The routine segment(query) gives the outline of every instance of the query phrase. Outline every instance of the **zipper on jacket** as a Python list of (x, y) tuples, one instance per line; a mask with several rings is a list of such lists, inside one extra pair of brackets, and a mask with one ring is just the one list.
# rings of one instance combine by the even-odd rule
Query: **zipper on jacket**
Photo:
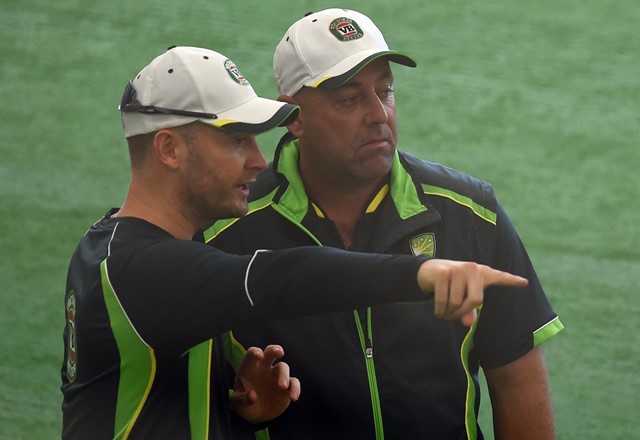
[(384, 433), (379, 394), (373, 354), (372, 328), (371, 321), (371, 308), (366, 308), (366, 328), (363, 329), (359, 311), (355, 309), (353, 312), (363, 352), (367, 373), (371, 399), (376, 440), (384, 440)]

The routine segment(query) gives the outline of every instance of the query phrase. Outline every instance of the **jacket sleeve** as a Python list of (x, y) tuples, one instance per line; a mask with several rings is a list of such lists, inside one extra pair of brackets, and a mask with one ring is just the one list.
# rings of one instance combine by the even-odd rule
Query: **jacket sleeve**
[(426, 258), (396, 255), (366, 254), (343, 251), (335, 248), (321, 248), (313, 246), (276, 251), (258, 251), (248, 272), (247, 290), (253, 300), (257, 313), (264, 318), (285, 318), (302, 315), (325, 313), (384, 303), (428, 300), (429, 296), (420, 290), (417, 283), (417, 272), (420, 265)]
[(559, 332), (563, 327), (547, 298), (524, 246), (515, 229), (504, 210), (498, 204), (495, 241), (492, 246), (494, 258), (489, 264), (495, 268), (522, 276), (529, 280), (528, 286), (524, 288), (492, 287), (487, 290), (475, 337), (476, 349), (483, 368), (495, 368), (516, 360), (540, 343)]
[(157, 351), (178, 354), (197, 344), (233, 327), (258, 320), (283, 318), (352, 309), (358, 307), (393, 302), (429, 300), (431, 296), (422, 292), (417, 285), (417, 272), (420, 265), (427, 258), (356, 253), (330, 248), (307, 247), (273, 251), (259, 251), (252, 255), (231, 255), (197, 242), (174, 240), (169, 240), (141, 250), (134, 257), (114, 262), (114, 273), (119, 274), (113, 284), (123, 308), (142, 339)]

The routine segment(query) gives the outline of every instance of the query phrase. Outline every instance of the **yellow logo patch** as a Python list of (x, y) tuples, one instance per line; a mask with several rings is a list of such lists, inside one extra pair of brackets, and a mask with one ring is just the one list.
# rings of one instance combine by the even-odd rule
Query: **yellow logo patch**
[(436, 246), (435, 233), (425, 233), (414, 237), (410, 241), (411, 252), (415, 255), (425, 255), (431, 257), (435, 256)]

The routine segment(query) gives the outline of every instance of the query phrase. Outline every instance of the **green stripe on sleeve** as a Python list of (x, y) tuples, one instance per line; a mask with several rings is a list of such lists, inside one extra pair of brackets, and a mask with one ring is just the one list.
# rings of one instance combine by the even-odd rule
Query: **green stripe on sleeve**
[(557, 317), (551, 321), (538, 329), (533, 333), (534, 341), (534, 347), (536, 347), (543, 343), (561, 331), (565, 327)]
[(492, 224), (496, 225), (497, 214), (477, 203), (468, 197), (462, 195), (447, 189), (425, 184), (422, 185), (425, 194), (439, 196), (448, 198), (453, 201), (472, 210), (475, 214), (484, 220)]

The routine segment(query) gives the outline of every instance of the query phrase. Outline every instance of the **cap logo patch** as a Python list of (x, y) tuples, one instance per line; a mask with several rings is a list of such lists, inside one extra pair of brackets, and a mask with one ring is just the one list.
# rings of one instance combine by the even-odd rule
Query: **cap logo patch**
[(431, 257), (435, 256), (436, 246), (435, 233), (426, 233), (413, 237), (410, 241), (411, 252), (416, 256), (421, 255), (425, 255)]
[(231, 60), (227, 59), (225, 62), (225, 68), (233, 80), (238, 83), (242, 85), (249, 85), (249, 83), (236, 66)]
[(341, 17), (336, 19), (332, 21), (329, 27), (332, 34), (340, 41), (345, 42), (355, 40), (361, 38), (364, 34), (358, 24), (353, 20), (345, 17)]

